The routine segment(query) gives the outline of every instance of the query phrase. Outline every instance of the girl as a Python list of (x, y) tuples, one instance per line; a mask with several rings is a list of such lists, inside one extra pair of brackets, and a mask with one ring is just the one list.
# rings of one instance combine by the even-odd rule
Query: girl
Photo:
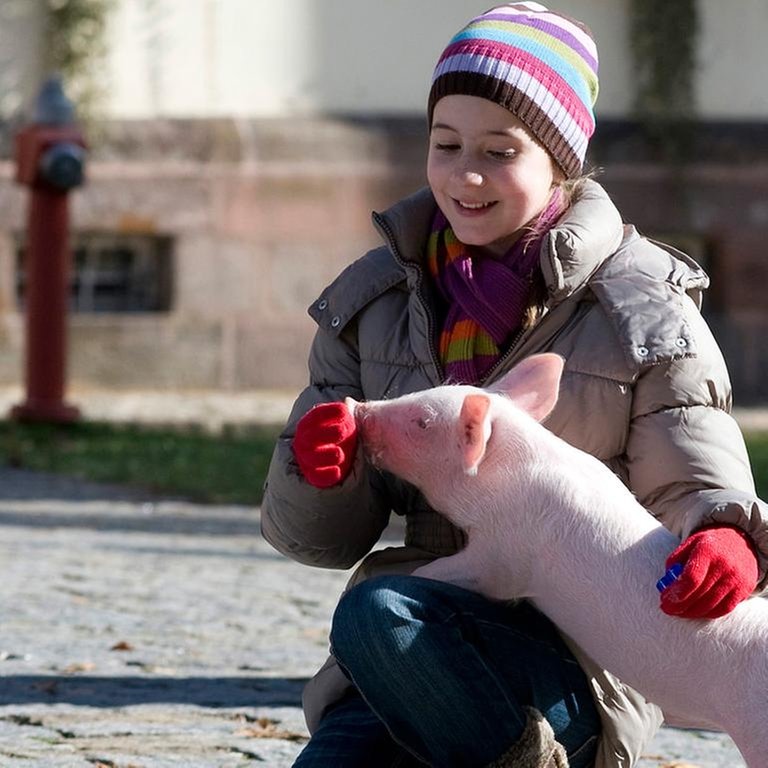
[[(581, 175), (598, 87), (596, 48), (587, 28), (532, 1), (498, 6), (473, 20), (450, 41), (435, 69), (428, 104), (430, 135), (426, 188), (373, 218), (385, 242), (346, 269), (309, 309), (319, 326), (310, 356), (311, 383), (299, 397), (275, 450), (262, 509), (262, 533), (278, 550), (305, 564), (347, 569), (364, 557), (334, 615), (331, 636), (332, 656), (305, 690), (304, 705), (312, 737), (295, 764), (300, 767), (367, 768), (399, 766), (632, 766), (663, 719), (657, 708), (595, 665), (529, 604), (496, 602), (451, 585), (407, 575), (417, 566), (461, 548), (464, 538), (411, 488), (365, 464), (344, 398), (382, 399), (449, 382), (489, 384), (531, 352), (555, 351), (567, 360), (558, 405), (546, 423), (553, 432), (610, 465), (652, 513), (684, 540), (668, 562), (685, 565), (680, 579), (662, 594), (660, 609), (684, 619), (720, 617), (764, 584), (768, 559), (768, 509), (756, 496), (742, 436), (729, 414), (732, 395), (724, 361), (696, 306), (709, 279), (686, 255), (644, 239), (622, 219), (601, 186)], [(393, 512), (406, 517), (405, 546), (371, 552)]]

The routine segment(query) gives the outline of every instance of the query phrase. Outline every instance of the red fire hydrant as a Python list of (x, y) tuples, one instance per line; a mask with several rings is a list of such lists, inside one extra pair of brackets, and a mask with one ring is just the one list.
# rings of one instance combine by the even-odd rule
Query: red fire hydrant
[(26, 401), (12, 408), (11, 417), (19, 420), (64, 423), (79, 419), (79, 409), (64, 402), (67, 348), (67, 320), (71, 258), (69, 239), (69, 192), (83, 183), (86, 144), (80, 128), (75, 124), (73, 106), (64, 94), (60, 80), (54, 76), (44, 83), (37, 97), (32, 123), (20, 130), (15, 139), (16, 181), (30, 188), (25, 256), (26, 353), (25, 366)]

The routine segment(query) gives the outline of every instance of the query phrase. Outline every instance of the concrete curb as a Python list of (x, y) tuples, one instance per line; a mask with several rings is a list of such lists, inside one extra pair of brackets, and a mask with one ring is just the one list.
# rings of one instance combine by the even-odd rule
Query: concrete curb
[[(178, 391), (134, 390), (130, 391), (83, 389), (73, 388), (67, 400), (80, 408), (83, 418), (94, 421), (111, 421), (123, 423), (180, 425), (197, 426), (216, 431), (226, 427), (263, 424), (282, 425), (287, 419), (298, 392), (290, 390), (268, 390), (233, 392), (211, 391)], [(736, 408), (733, 414), (743, 429), (768, 431), (768, 408)], [(12, 406), (22, 401), (24, 393), (20, 387), (0, 387), (0, 419), (8, 414)]]

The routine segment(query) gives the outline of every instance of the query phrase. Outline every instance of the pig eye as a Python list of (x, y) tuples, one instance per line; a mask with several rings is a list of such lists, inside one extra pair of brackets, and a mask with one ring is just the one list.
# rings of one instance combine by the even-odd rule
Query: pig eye
[(427, 429), (428, 425), (428, 424), (427, 420), (421, 417), (420, 417), (415, 420), (416, 425), (422, 430)]

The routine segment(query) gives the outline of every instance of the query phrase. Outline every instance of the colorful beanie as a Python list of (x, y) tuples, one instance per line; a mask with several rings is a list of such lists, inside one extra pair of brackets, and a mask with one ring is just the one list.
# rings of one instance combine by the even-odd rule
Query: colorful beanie
[(475, 18), (452, 39), (442, 54), (434, 71), (428, 104), (428, 118), (431, 125), (435, 104), (444, 96), (458, 94), (479, 96), (499, 104), (517, 116), (548, 151), (568, 178), (576, 177), (582, 169), (588, 142), (596, 127), (593, 108), (598, 92), (598, 62), (596, 46), (589, 30), (585, 25), (552, 11), (537, 2), (517, 2), (496, 7)]

